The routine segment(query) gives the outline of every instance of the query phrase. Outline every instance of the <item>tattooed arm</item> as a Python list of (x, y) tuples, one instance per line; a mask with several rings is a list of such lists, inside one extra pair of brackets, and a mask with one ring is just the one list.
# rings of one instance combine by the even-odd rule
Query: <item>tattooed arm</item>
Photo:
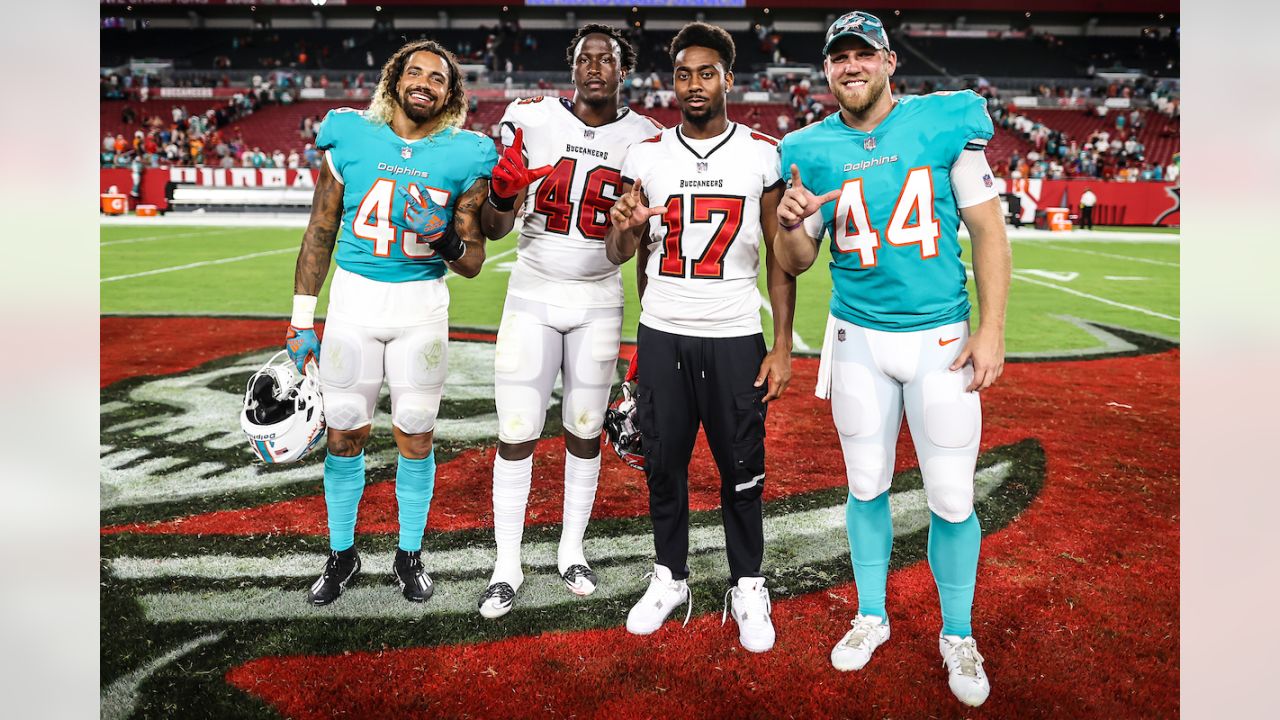
[(449, 268), (463, 277), (471, 278), (478, 275), (485, 260), (485, 239), (481, 229), (481, 209), (488, 195), (488, 180), (481, 178), (459, 197), (453, 213), (453, 221), (454, 230), (462, 240), (466, 248), (465, 252), (458, 260), (446, 263)]
[(331, 258), (342, 217), (344, 187), (332, 174), (327, 162), (321, 164), (318, 181), (314, 192), (312, 210), (299, 253), (295, 273), (295, 295), (318, 296), (329, 270)]
[(314, 316), (319, 293), (329, 270), (331, 258), (342, 217), (344, 187), (331, 173), (327, 162), (321, 168), (313, 199), (311, 215), (298, 256), (295, 272), (295, 286), (290, 324), (286, 332), (285, 345), (289, 355), (300, 372), (304, 372), (309, 362), (319, 362), (320, 342), (314, 328)]

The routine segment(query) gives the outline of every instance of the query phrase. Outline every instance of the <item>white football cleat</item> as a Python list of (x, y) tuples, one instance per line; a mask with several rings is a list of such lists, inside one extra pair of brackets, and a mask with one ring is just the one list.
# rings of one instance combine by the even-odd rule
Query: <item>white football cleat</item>
[(731, 587), (726, 593), (726, 606), (722, 619), (722, 626), (725, 622), (730, 609), (730, 594), (733, 618), (738, 625), (740, 643), (747, 650), (758, 653), (766, 652), (773, 647), (776, 637), (775, 630), (771, 621), (771, 603), (768, 591), (764, 586), (765, 579), (761, 577), (741, 577), (735, 587)]
[(964, 704), (975, 707), (982, 705), (990, 694), (990, 684), (983, 667), (984, 659), (977, 649), (976, 642), (971, 636), (963, 638), (953, 635), (941, 635), (939, 645), (944, 664), (949, 674), (949, 686), (954, 695)]
[(854, 671), (862, 669), (869, 661), (874, 651), (890, 638), (890, 625), (879, 616), (858, 614), (851, 622), (852, 627), (835, 646), (832, 650), (830, 656), (833, 667), (841, 671)]
[(495, 582), (487, 586), (478, 603), (479, 614), (488, 619), (495, 619), (506, 614), (512, 609), (516, 592), (514, 588), (507, 582)]
[(672, 611), (682, 603), (689, 603), (684, 624), (688, 623), (692, 609), (691, 593), (685, 580), (674, 580), (668, 567), (655, 564), (654, 571), (645, 576), (651, 578), (649, 586), (644, 594), (629, 612), (626, 624), (627, 632), (638, 635), (648, 635), (658, 630)]
[(561, 574), (561, 578), (568, 590), (575, 595), (582, 597), (589, 596), (596, 590), (598, 583), (598, 578), (595, 572), (588, 566), (584, 564), (573, 564)]

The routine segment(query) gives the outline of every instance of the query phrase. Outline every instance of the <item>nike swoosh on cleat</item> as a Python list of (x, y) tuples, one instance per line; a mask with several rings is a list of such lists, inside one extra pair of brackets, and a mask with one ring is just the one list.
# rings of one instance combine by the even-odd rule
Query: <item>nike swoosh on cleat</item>
[(945, 340), (938, 338), (938, 346), (945, 346), (956, 341), (960, 338), (958, 337)]

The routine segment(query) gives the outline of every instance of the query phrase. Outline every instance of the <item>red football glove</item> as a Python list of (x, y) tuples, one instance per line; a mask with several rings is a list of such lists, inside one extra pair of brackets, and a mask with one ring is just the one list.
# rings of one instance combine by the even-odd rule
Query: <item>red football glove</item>
[(549, 165), (533, 169), (528, 168), (523, 156), (523, 138), (522, 129), (516, 128), (514, 136), (513, 144), (504, 150), (492, 171), (490, 186), (491, 193), (499, 199), (511, 202), (521, 190), (526, 188), (535, 181), (551, 173), (553, 168)]
[(633, 352), (628, 368), (624, 378), (624, 382), (631, 382), (635, 381), (638, 375), (638, 352)]

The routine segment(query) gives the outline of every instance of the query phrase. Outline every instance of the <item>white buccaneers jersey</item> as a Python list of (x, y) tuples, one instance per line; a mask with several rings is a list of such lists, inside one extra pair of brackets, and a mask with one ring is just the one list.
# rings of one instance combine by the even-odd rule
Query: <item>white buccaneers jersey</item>
[(665, 214), (649, 218), (647, 245), (649, 251), (640, 322), (651, 328), (669, 333), (715, 337), (735, 337), (761, 333), (761, 299), (757, 287), (762, 229), (760, 223), (760, 198), (765, 191), (781, 184), (776, 139), (732, 122), (727, 132), (715, 138), (696, 140), (684, 137), (679, 128), (665, 130), (658, 136), (632, 147), (621, 171), (625, 182), (640, 181), (650, 207), (666, 206)]
[(599, 127), (586, 126), (572, 111), (572, 103), (561, 97), (539, 97), (512, 101), (500, 122), (502, 145), (511, 146), (516, 128), (522, 128), (527, 167), (553, 166), (552, 172), (529, 186), (523, 208), (523, 225), (518, 242), (517, 259), (507, 291), (517, 297), (558, 305), (578, 307), (616, 307), (624, 305), (620, 269), (607, 259), (603, 242), (609, 227), (609, 211), (619, 195), (621, 164), (629, 146), (655, 135), (663, 128), (649, 118), (622, 107), (616, 119)]

